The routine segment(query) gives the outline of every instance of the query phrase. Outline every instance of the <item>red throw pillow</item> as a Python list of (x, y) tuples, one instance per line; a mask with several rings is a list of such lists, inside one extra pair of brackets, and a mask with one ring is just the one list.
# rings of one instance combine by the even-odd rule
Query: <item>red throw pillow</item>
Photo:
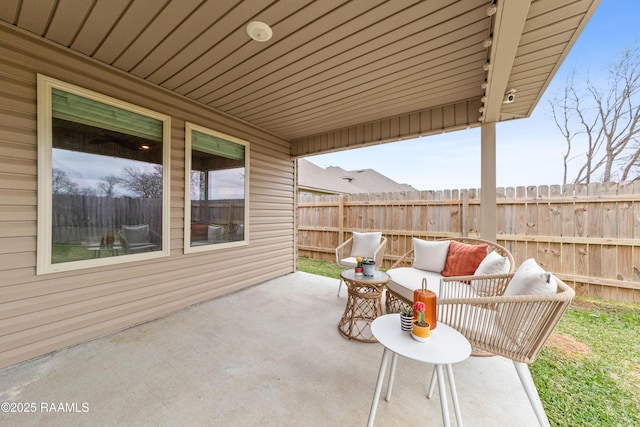
[(441, 274), (446, 277), (459, 276), (466, 276), (473, 275), (481, 262), (487, 256), (488, 244), (475, 245), (465, 244), (451, 240), (448, 253), (444, 269)]

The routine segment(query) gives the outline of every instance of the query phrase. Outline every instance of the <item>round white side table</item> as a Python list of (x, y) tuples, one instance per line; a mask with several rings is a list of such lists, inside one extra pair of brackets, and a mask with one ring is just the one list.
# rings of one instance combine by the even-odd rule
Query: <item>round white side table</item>
[(419, 342), (413, 339), (410, 333), (401, 331), (399, 314), (388, 314), (375, 319), (371, 325), (371, 331), (373, 335), (384, 348), (382, 359), (368, 421), (368, 427), (373, 425), (389, 355), (393, 354), (392, 362), (385, 400), (390, 401), (398, 355), (422, 362), (434, 364), (434, 373), (432, 377), (427, 397), (430, 398), (434, 390), (436, 379), (438, 385), (444, 426), (450, 426), (450, 419), (447, 401), (443, 367), (446, 367), (452, 399), (458, 426), (462, 426), (462, 419), (458, 402), (453, 373), (451, 365), (467, 359), (471, 353), (471, 347), (467, 339), (457, 331), (439, 321), (436, 328), (427, 342)]

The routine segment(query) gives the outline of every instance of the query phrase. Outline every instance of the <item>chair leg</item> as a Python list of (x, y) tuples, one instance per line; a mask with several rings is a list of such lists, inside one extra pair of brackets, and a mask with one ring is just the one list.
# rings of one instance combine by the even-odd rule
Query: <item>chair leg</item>
[(339, 297), (340, 292), (343, 281), (342, 278), (340, 281), (338, 290), (337, 295)]
[(515, 367), (519, 377), (538, 420), (540, 426), (549, 427), (550, 424), (537, 391), (527, 364), (520, 362), (513, 361)]

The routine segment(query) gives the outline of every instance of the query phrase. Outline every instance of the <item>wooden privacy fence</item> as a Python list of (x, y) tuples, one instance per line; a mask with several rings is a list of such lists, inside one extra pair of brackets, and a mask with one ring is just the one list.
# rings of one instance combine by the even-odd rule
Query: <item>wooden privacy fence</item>
[(53, 194), (52, 221), (52, 243), (70, 243), (86, 241), (99, 241), (109, 232), (114, 234), (124, 225), (131, 225), (148, 224), (151, 230), (159, 234), (162, 234), (162, 199), (148, 199), (125, 197), (102, 197), (90, 195), (67, 195)]
[[(103, 197), (91, 195), (67, 195), (53, 194), (52, 239), (53, 244), (63, 243), (98, 242), (109, 232), (115, 234), (124, 225), (133, 225), (148, 224), (151, 230), (160, 235), (162, 234), (162, 199), (121, 197)], [(192, 220), (198, 223), (224, 225), (226, 230), (235, 230), (239, 224), (244, 224), (244, 199), (218, 199), (220, 200), (192, 201)]]
[[(640, 302), (640, 181), (606, 184), (535, 186), (497, 189), (497, 241), (511, 251), (518, 265), (528, 258), (535, 258), (539, 264), (573, 286), (580, 295), (630, 302)], [(403, 254), (412, 249), (412, 238), (431, 239), (459, 236), (479, 237), (480, 211), (479, 189), (319, 196), (300, 195), (298, 206), (298, 244), (299, 256), (335, 261), (334, 249), (355, 231), (381, 231), (388, 239), (385, 254), (384, 267), (388, 267)]]

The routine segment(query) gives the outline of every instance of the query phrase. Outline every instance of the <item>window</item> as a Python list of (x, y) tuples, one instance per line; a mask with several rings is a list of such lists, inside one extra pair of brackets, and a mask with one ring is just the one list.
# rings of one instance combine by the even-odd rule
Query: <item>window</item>
[(62, 82), (38, 75), (38, 274), (78, 269), (126, 262), (169, 255), (168, 240), (169, 167), (170, 117)]
[(186, 253), (203, 251), (247, 244), (248, 238), (247, 216), (248, 162), (248, 142), (189, 123), (186, 126), (185, 157), (186, 161), (185, 194), (185, 222), (184, 245)]

